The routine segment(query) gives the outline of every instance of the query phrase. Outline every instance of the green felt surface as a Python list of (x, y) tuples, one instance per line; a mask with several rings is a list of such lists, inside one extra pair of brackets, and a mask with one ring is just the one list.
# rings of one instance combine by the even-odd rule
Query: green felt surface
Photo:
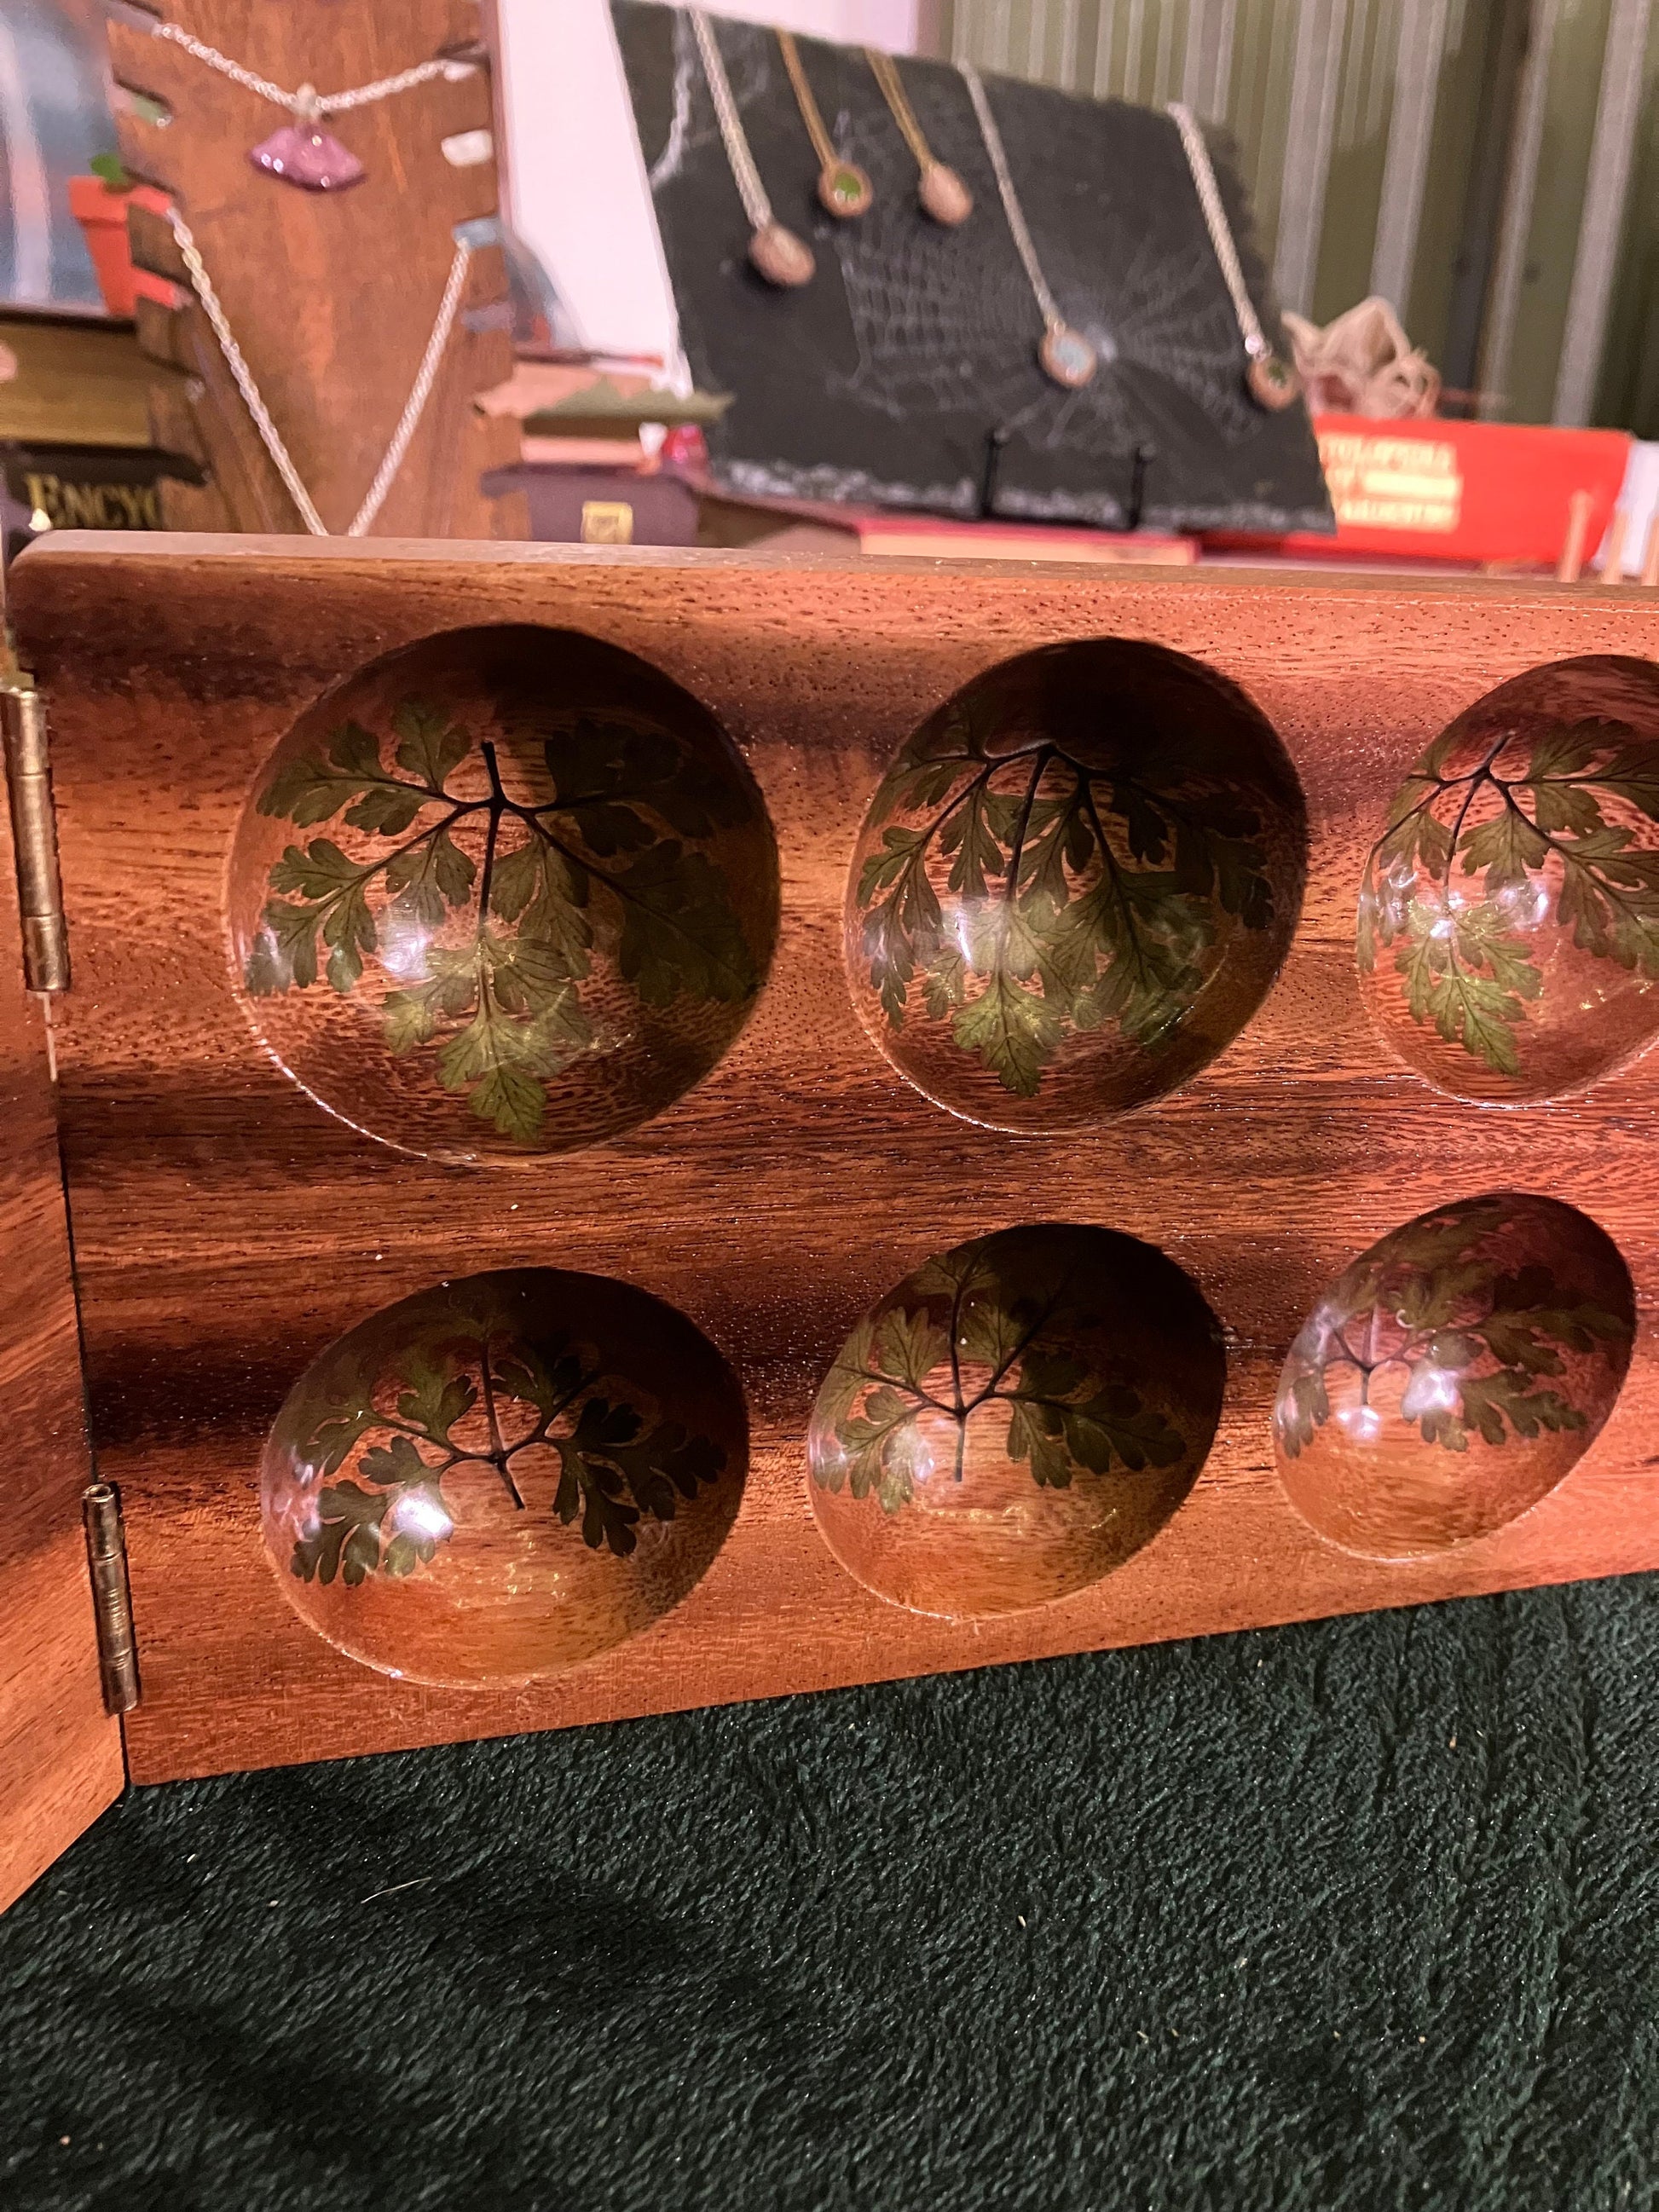
[(1658, 1580), (1632, 1580), (570, 1733), (138, 1791), (117, 1808), (0, 1923), (0, 2205), (116, 2212), (704, 2208), (1337, 2212), (1620, 2212), (1659, 2203)]

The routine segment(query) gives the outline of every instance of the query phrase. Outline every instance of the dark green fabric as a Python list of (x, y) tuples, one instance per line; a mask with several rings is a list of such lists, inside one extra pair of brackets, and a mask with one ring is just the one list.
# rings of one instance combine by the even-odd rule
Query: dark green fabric
[(749, 2212), (850, 2207), (1259, 2212), (1642, 2212), (1659, 2197), (1658, 1581), (1632, 1580), (553, 1735), (145, 1790), (129, 1796), (0, 1923), (0, 2205), (122, 2212), (432, 2208), (432, 2212)]

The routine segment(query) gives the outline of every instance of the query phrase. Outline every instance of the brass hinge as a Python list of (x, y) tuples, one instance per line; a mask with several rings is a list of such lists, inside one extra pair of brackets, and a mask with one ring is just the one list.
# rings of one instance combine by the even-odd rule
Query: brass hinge
[(118, 1492), (108, 1483), (95, 1480), (82, 1493), (82, 1514), (94, 1601), (104, 1703), (110, 1714), (125, 1714), (140, 1703), (141, 1687), (133, 1624), (123, 1515)]
[(40, 692), (16, 684), (0, 684), (0, 731), (3, 734), (22, 932), (25, 977), (30, 991), (51, 994), (68, 989), (70, 981), (69, 951), (62, 897), (45, 704)]

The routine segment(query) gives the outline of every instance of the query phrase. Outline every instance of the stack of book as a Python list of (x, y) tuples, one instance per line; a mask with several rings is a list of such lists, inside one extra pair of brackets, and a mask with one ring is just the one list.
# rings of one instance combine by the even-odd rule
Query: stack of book
[(551, 541), (685, 546), (698, 542), (698, 492), (682, 473), (677, 458), (724, 410), (726, 400), (705, 394), (678, 395), (654, 382), (648, 365), (592, 360), (520, 357), (513, 377), (479, 402), (487, 413), (515, 416), (522, 428), (521, 461), (486, 478), (490, 493), (522, 489), (528, 497), (532, 538)]
[(185, 466), (153, 449), (149, 427), (147, 391), (155, 367), (141, 354), (131, 325), (82, 314), (10, 308), (0, 311), (0, 525), (6, 562), (36, 534), (58, 528), (144, 529), (162, 527), (158, 486), (161, 477)]

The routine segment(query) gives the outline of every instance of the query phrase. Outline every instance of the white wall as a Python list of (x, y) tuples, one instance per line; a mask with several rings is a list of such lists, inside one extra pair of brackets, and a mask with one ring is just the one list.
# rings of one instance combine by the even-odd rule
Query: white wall
[[(598, 349), (673, 357), (678, 349), (673, 307), (606, 0), (496, 0), (505, 127), (506, 200), (514, 228), (542, 259), (585, 343)], [(761, 21), (852, 44), (867, 43), (901, 52), (915, 51), (919, 0), (720, 0), (711, 13)]]

